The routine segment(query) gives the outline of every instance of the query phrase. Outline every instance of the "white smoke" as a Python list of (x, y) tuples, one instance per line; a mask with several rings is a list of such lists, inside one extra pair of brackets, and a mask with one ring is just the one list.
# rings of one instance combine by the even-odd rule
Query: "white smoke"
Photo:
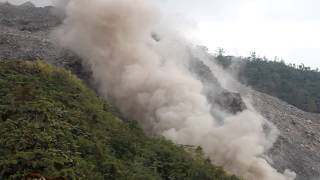
[[(99, 92), (111, 101), (121, 110), (123, 114), (139, 121), (142, 126), (147, 132), (162, 135), (175, 142), (181, 144), (200, 146), (215, 164), (223, 166), (228, 172), (236, 174), (249, 180), (290, 180), (295, 178), (289, 173), (280, 174), (268, 164), (266, 160), (262, 158), (265, 152), (274, 140), (265, 135), (263, 130), (264, 120), (258, 113), (248, 110), (226, 118), (223, 125), (219, 125), (210, 113), (210, 106), (202, 92), (203, 88), (201, 82), (191, 76), (183, 64), (190, 58), (188, 54), (189, 45), (173, 34), (168, 33), (167, 27), (160, 26), (158, 22), (160, 15), (150, 0), (70, 0), (66, 8), (66, 18), (63, 25), (55, 32), (61, 44), (65, 47), (74, 51), (84, 59), (84, 64), (91, 68), (94, 78), (99, 85)], [(160, 42), (156, 42), (151, 37), (151, 33), (160, 31), (166, 34)]]

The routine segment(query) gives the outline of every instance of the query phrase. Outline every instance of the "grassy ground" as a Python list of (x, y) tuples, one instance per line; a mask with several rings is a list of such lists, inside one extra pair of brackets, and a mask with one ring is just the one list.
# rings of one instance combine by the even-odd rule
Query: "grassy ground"
[(220, 180), (238, 180), (233, 176), (228, 176), (221, 168), (212, 166), (209, 160), (204, 159), (200, 148), (187, 152), (185, 148), (174, 144), (162, 138), (147, 137), (134, 121), (125, 122), (120, 119), (112, 106), (97, 96), (76, 77), (66, 70), (54, 67), (39, 61), (34, 62), (6, 61), (0, 61), (0, 179), (19, 179), (31, 173), (37, 173), (47, 177), (61, 177), (67, 179), (127, 179), (134, 180), (169, 179), (186, 180), (190, 179), (201, 180), (211, 179)]

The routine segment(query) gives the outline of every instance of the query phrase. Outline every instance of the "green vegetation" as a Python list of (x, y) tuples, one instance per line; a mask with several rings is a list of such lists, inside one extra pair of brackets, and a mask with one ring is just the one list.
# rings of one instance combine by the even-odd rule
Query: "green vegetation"
[(8, 62), (0, 62), (0, 179), (20, 179), (25, 175), (35, 172), (48, 177), (64, 177), (68, 179), (90, 179), (151, 180), (155, 179), (182, 180), (192, 179), (197, 180), (239, 180), (234, 176), (228, 176), (221, 168), (212, 166), (209, 160), (204, 158), (200, 148), (188, 148), (176, 145), (159, 137), (147, 137), (134, 121), (124, 121), (117, 117), (117, 111), (110, 105), (98, 97), (77, 78), (69, 72), (46, 64), (39, 61), (35, 62), (22, 62), (18, 61)]
[(303, 65), (287, 64), (282, 61), (277, 60), (272, 61), (262, 58), (257, 57), (255, 53), (252, 53), (251, 57), (245, 58), (235, 58), (231, 56), (224, 56), (219, 53), (216, 58), (218, 62), (226, 68), (230, 67), (231, 64), (236, 61), (242, 65), (239, 74), (239, 78), (241, 82), (250, 86), (257, 90), (279, 98), (303, 110), (310, 112), (320, 113), (320, 73), (318, 69), (312, 69)]

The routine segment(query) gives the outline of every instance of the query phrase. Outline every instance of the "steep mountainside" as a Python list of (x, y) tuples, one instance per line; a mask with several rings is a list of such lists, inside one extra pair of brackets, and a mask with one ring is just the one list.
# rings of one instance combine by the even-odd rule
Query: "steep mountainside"
[(242, 111), (246, 109), (246, 106), (241, 97), (239, 93), (231, 92), (223, 88), (218, 80), (204, 63), (194, 58), (195, 59), (191, 60), (190, 66), (190, 70), (197, 78), (201, 80), (204, 85), (205, 93), (209, 102), (213, 105), (215, 105), (219, 107), (221, 111), (226, 111), (234, 114)]
[(229, 177), (220, 168), (212, 166), (209, 160), (204, 160), (201, 148), (186, 147), (178, 146), (161, 138), (148, 138), (134, 121), (123, 121), (112, 106), (98, 97), (90, 90), (76, 77), (63, 69), (53, 67), (39, 61), (33, 63), (26, 61), (0, 61), (0, 145), (0, 179), (20, 179), (24, 176), (34, 179), (51, 179), (88, 179), (128, 179), (132, 180), (151, 179), (211, 179), (238, 180), (235, 176)]
[(51, 31), (58, 25), (61, 23), (61, 19), (53, 13), (54, 9), (51, 7), (37, 8), (33, 6), (16, 6), (6, 3), (1, 3), (0, 8), (0, 59), (5, 60), (33, 60), (40, 59), (45, 60), (51, 64), (52, 64), (70, 69), (83, 79), (88, 78), (88, 74), (81, 66), (79, 58), (70, 51), (63, 49), (58, 46), (51, 40), (50, 35)]
[[(279, 137), (272, 148), (268, 153), (270, 163), (279, 170), (283, 171), (288, 168), (296, 172), (298, 180), (307, 180), (319, 178), (320, 174), (320, 114), (306, 112), (275, 97), (269, 95), (249, 88), (237, 82), (231, 86), (235, 86), (239, 91), (242, 98), (245, 99), (245, 102), (249, 101), (252, 105), (248, 108), (257, 110), (259, 112), (269, 121), (273, 123), (279, 130)], [(246, 69), (240, 61), (238, 64), (233, 64), (233, 57), (220, 56), (218, 59), (213, 59), (213, 55), (207, 55), (213, 60), (229, 70), (234, 70), (231, 68), (236, 68), (235, 71), (239, 70), (239, 63), (242, 69), (240, 67), (240, 74), (243, 74), (242, 70)], [(210, 70), (201, 75), (203, 78), (211, 75)], [(275, 63), (281, 66), (286, 66), (282, 63)], [(263, 68), (265, 66), (262, 66), (257, 69)], [(241, 76), (243, 79), (245, 76)], [(210, 81), (216, 81), (215, 79)], [(249, 63), (254, 63), (250, 61)]]
[(320, 174), (320, 114), (316, 114), (305, 112), (287, 103), (269, 95), (252, 90), (247, 89), (245, 93), (242, 96), (249, 99), (253, 104), (254, 108), (258, 111), (267, 119), (276, 125), (280, 131), (280, 134), (278, 139), (269, 153), (271, 160), (270, 162), (278, 169), (283, 170), (286, 168), (290, 168), (296, 172), (298, 180), (309, 180), (313, 178), (318, 178)]
[[(242, 99), (251, 99), (255, 108), (270, 121), (274, 123), (280, 130), (280, 136), (273, 149), (269, 152), (270, 160), (278, 170), (282, 171), (287, 167), (297, 172), (297, 180), (309, 180), (320, 176), (320, 157), (319, 136), (320, 128), (319, 122), (320, 118), (318, 114), (307, 113), (296, 108), (278, 99), (268, 95), (244, 88), (243, 92), (237, 93), (230, 92), (221, 87), (220, 91), (222, 99), (210, 99), (210, 93), (217, 93), (212, 91), (206, 91), (209, 102), (217, 104), (223, 109), (235, 113), (251, 107), (246, 107)], [(54, 43), (50, 38), (50, 30), (57, 26), (61, 21), (58, 16), (52, 15), (52, 7), (40, 8), (36, 8), (29, 5), (20, 7), (14, 6), (5, 3), (0, 6), (0, 59), (5, 60), (27, 60), (42, 59), (52, 64), (70, 69), (82, 79), (87, 80), (90, 78), (90, 72), (81, 66), (80, 59), (71, 52), (61, 48)], [(208, 85), (207, 90), (211, 87), (220, 87), (219, 83), (206, 65), (199, 63), (193, 66), (193, 71), (200, 80)]]
[(240, 58), (220, 55), (215, 58), (221, 64), (227, 68), (233, 65), (233, 63), (237, 63), (241, 68), (238, 75), (241, 82), (248, 85), (257, 90), (279, 98), (303, 110), (310, 112), (320, 113), (320, 74), (319, 69), (312, 69), (303, 65), (286, 64), (282, 61), (270, 61), (270, 60), (256, 57)]

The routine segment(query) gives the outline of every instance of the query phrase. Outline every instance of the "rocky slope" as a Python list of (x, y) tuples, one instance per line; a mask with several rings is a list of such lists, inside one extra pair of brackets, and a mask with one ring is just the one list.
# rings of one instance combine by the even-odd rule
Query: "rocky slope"
[(5, 60), (9, 59), (12, 60), (35, 60), (39, 59), (44, 60), (52, 64), (70, 69), (82, 78), (84, 79), (88, 78), (88, 72), (84, 70), (81, 66), (79, 58), (71, 52), (56, 45), (50, 38), (50, 34), (53, 29), (61, 23), (60, 15), (54, 13), (54, 8), (50, 7), (36, 8), (31, 3), (26, 3), (20, 6), (16, 6), (6, 3), (0, 3), (0, 59)]
[(189, 66), (190, 66), (190, 71), (203, 83), (204, 87), (204, 92), (206, 95), (209, 102), (214, 106), (218, 106), (218, 107), (221, 111), (225, 111), (229, 113), (235, 114), (244, 110), (247, 108), (241, 97), (239, 93), (231, 92), (222, 87), (220, 83), (216, 77), (214, 76), (209, 67), (205, 65), (202, 61), (200, 61), (195, 58), (193, 59), (192, 59)]
[[(242, 100), (241, 96), (246, 99), (251, 99), (254, 108), (279, 128), (280, 132), (279, 138), (269, 153), (270, 158), (270, 163), (273, 163), (276, 168), (282, 171), (286, 168), (294, 170), (297, 174), (297, 180), (307, 180), (320, 177), (320, 115), (304, 112), (276, 98), (245, 88), (245, 90), (239, 94), (230, 92), (220, 88), (221, 99), (210, 99), (210, 91), (206, 92), (209, 100), (234, 113), (238, 112), (246, 108)], [(54, 43), (50, 38), (50, 33), (52, 29), (61, 23), (59, 16), (52, 14), (53, 7), (36, 8), (29, 4), (21, 6), (13, 6), (3, 2), (0, 6), (0, 59), (4, 60), (13, 59), (28, 60), (43, 59), (52, 64), (70, 69), (83, 79), (88, 80), (91, 74), (81, 66), (80, 59), (71, 52), (61, 48)], [(209, 82), (208, 89), (212, 86), (220, 86), (206, 65), (199, 63), (193, 71), (201, 80)], [(211, 96), (216, 97), (216, 95)]]
[(316, 114), (305, 112), (289, 104), (269, 95), (248, 89), (246, 96), (251, 99), (254, 107), (267, 119), (276, 125), (280, 132), (279, 138), (278, 139), (269, 153), (269, 155), (273, 162), (272, 162), (276, 168), (282, 171), (288, 168), (296, 172), (298, 180), (309, 180), (313, 178), (317, 180), (320, 176), (320, 114)]

